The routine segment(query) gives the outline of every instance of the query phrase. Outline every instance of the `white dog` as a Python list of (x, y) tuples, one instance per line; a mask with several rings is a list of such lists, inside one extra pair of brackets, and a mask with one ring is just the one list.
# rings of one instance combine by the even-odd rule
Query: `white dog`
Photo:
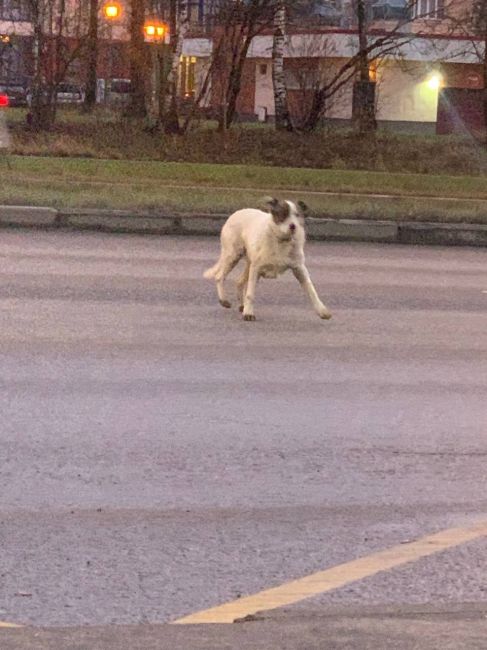
[(306, 207), (302, 202), (280, 201), (271, 198), (267, 202), (270, 213), (255, 209), (245, 209), (237, 211), (228, 218), (221, 231), (221, 253), (218, 262), (204, 273), (206, 279), (215, 279), (220, 304), (228, 309), (232, 305), (226, 298), (224, 288), (225, 278), (241, 259), (245, 256), (246, 266), (237, 283), (240, 306), (245, 321), (255, 321), (254, 304), (256, 285), (259, 278), (275, 278), (290, 268), (307, 293), (316, 312), (323, 319), (331, 319), (331, 313), (318, 297), (305, 264), (303, 248), (305, 241), (304, 218)]

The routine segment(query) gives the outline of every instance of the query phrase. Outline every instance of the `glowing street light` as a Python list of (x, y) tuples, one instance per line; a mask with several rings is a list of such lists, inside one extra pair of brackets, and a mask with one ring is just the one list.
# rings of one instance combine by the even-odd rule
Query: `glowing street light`
[(103, 10), (104, 16), (109, 20), (116, 20), (120, 18), (122, 12), (121, 5), (115, 2), (111, 2), (104, 5)]
[(435, 72), (433, 73), (432, 73), (427, 82), (428, 87), (432, 90), (435, 91), (439, 90), (440, 88), (443, 84), (443, 77), (440, 72)]
[(169, 32), (169, 27), (166, 23), (158, 22), (149, 22), (144, 25), (145, 42), (149, 42), (160, 43), (165, 42), (168, 36)]

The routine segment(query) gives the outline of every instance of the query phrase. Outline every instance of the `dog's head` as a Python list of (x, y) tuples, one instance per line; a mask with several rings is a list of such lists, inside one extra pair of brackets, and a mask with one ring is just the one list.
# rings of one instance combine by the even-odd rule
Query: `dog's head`
[(278, 237), (283, 240), (290, 240), (299, 232), (304, 231), (304, 219), (308, 211), (307, 207), (302, 201), (294, 202), (285, 200), (283, 201), (273, 198), (267, 198), (266, 205), (272, 216), (274, 228)]

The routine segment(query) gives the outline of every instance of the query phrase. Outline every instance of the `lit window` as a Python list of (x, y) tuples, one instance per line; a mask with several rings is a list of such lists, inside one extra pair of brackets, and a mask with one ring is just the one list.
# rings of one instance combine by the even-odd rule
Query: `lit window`
[(184, 97), (189, 98), (194, 96), (196, 88), (196, 57), (192, 56), (182, 56), (180, 60), (180, 69), (181, 73), (180, 77), (181, 81), (181, 92)]
[(369, 65), (369, 80), (372, 82), (376, 83), (378, 78), (378, 71), (377, 62), (374, 62)]

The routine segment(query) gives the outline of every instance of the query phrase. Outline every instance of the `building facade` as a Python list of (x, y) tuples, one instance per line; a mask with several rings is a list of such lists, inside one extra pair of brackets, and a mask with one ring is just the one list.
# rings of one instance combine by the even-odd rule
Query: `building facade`
[[(474, 33), (469, 20), (473, 0), (413, 0), (375, 0), (366, 0), (367, 40), (369, 45), (380, 42), (384, 35), (393, 34), (386, 47), (372, 49), (370, 55), (370, 79), (376, 83), (376, 113), (378, 121), (394, 126), (436, 128), (439, 93), (443, 87), (479, 91), (484, 87), (482, 63), (484, 56), (482, 39)], [(285, 72), (290, 108), (298, 122), (307, 111), (315, 88), (327, 85), (359, 51), (359, 40), (353, 0), (296, 0), (288, 17), (288, 31), (285, 52)], [(216, 39), (215, 0), (189, 0), (190, 32), (184, 43), (180, 71), (180, 94), (187, 99), (195, 97), (202, 85), (213, 55)], [(272, 76), (272, 31), (268, 28), (253, 39), (244, 67), (242, 86), (237, 107), (239, 118), (247, 120), (273, 120), (274, 102)], [(28, 0), (0, 0), (0, 81), (30, 77), (33, 41)], [(119, 0), (121, 14), (116, 21), (108, 21), (100, 7), (98, 77), (102, 80), (129, 77), (128, 40), (129, 0)], [(352, 109), (352, 88), (355, 77), (351, 75), (327, 100), (323, 113), (323, 120), (350, 121)], [(88, 1), (72, 0), (73, 32), (86, 30)], [(147, 15), (167, 19), (167, 2), (163, 0), (147, 0)], [(74, 62), (67, 71), (67, 79), (84, 83), (84, 68), (81, 62)], [(220, 108), (218, 95), (210, 85), (205, 101), (217, 112)]]

